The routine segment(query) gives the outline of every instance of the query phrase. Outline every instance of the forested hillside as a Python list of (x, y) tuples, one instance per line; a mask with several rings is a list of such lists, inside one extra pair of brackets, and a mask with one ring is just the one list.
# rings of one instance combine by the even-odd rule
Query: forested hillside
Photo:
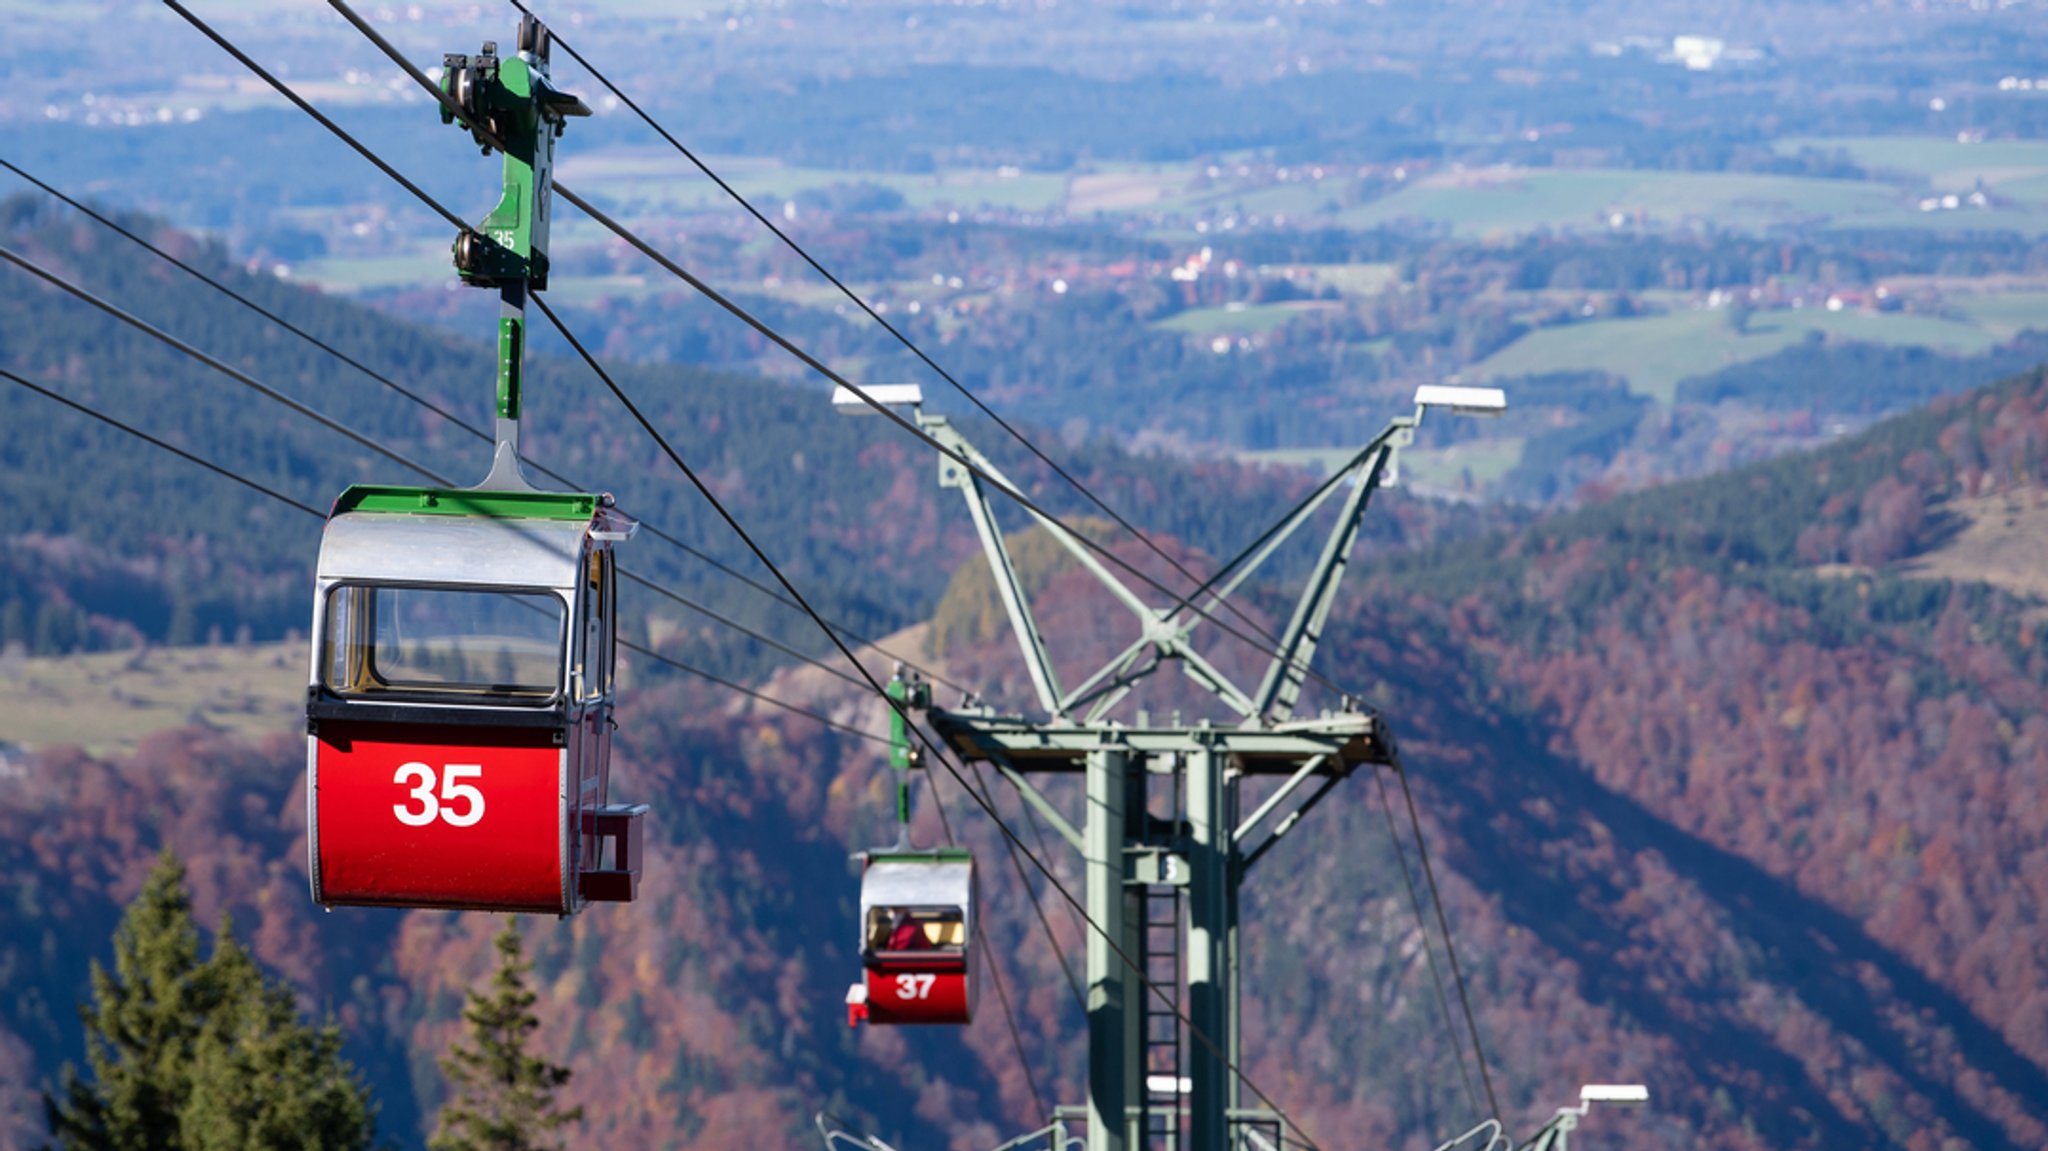
[[(2038, 1146), (2048, 1132), (2048, 968), (2037, 926), (2048, 897), (2048, 824), (2042, 816), (2048, 675), (2035, 604), (1986, 586), (1911, 578), (1900, 562), (1938, 547), (1959, 528), (1961, 499), (2040, 500), (2048, 377), (2037, 371), (1887, 423), (1828, 450), (1616, 501), (1513, 533), (1393, 561), (1375, 582), (1374, 602), (1463, 666), (1440, 684), (1485, 717), (1439, 753), (1473, 767), (1435, 784), (1451, 812), (1460, 868), (1516, 920), (1572, 962), (1579, 992), (1630, 1017), (1665, 1046), (1644, 1074), (1682, 1073), (1700, 1113), (1755, 1127), (1763, 1145)], [(1358, 630), (1350, 655), (1372, 652), (1376, 639)]]
[[(1528, 1132), (1586, 1081), (1646, 1081), (1656, 1102), (1642, 1114), (1598, 1113), (1575, 1144), (1659, 1148), (2033, 1148), (2048, 1143), (2048, 960), (2037, 929), (2048, 894), (2048, 671), (2034, 603), (2004, 590), (1911, 577), (1906, 567), (1955, 535), (1961, 498), (2033, 501), (2048, 454), (2048, 379), (2036, 372), (1887, 423), (1822, 450), (1477, 535), (1478, 514), (1384, 499), (1322, 647), (1323, 670), (1388, 714), (1423, 810), (1510, 1130)], [(655, 805), (643, 902), (529, 927), (547, 1051), (577, 1070), (568, 1096), (590, 1116), (578, 1144), (702, 1148), (803, 1146), (814, 1110), (840, 1112), (898, 1146), (986, 1151), (1040, 1114), (998, 1011), (964, 1031), (845, 1031), (841, 998), (856, 965), (849, 852), (884, 838), (885, 782), (876, 746), (684, 680), (640, 686), (623, 709), (616, 790)], [(164, 842), (188, 858), (202, 922), (227, 909), (260, 957), (340, 1016), (385, 1106), (385, 1134), (412, 1146), (441, 1089), (433, 1062), (489, 952), (488, 916), (315, 911), (305, 899), (303, 749), (293, 732), (252, 744), (187, 729), (113, 761), (43, 748), (0, 779), (0, 1100), (3, 1146), (34, 1145), (37, 1087), (79, 1049), (71, 1008), (119, 908)], [(1246, 910), (1247, 1070), (1327, 1147), (1432, 1145), (1478, 1118), (1433, 996), (1376, 780), (1354, 778), (1255, 870)], [(9, 611), (30, 644), (112, 646), (240, 629), (272, 637), (299, 625), (314, 523), (96, 429), (28, 394), (0, 391)], [(1012, 656), (975, 601), (966, 520), (934, 492), (928, 459), (874, 421), (838, 421), (817, 391), (651, 368), (621, 376), (827, 609), (880, 631), (940, 611), (933, 651), (952, 674), (1001, 685)], [(346, 480), (408, 477), (351, 453), (10, 271), (0, 303), (5, 365), (225, 459), (319, 506)], [(65, 221), (13, 207), (7, 243), (463, 478), (483, 456), (463, 438)], [(939, 840), (937, 800), (982, 856), (988, 954), (1006, 973), (1038, 1089), (1054, 1101), (1076, 1098), (1080, 1013), (994, 833), (944, 777), (920, 799), (919, 838)], [(1205, 565), (1244, 542), (1300, 482), (1084, 448), (1071, 452), (1097, 489)], [(538, 454), (575, 475), (602, 474), (632, 510), (727, 557), (659, 460), (570, 369), (547, 365), (536, 390)], [(478, 349), (253, 277), (236, 282), (470, 412), (481, 412), (487, 368)], [(1050, 561), (1032, 572), (1054, 634), (1110, 644), (1127, 617)], [(807, 668), (775, 672), (770, 687), (869, 731), (881, 726), (877, 704)], [(711, 645), (688, 623), (726, 666), (768, 673), (765, 658)], [(1047, 919), (1069, 953), (1083, 938), (1055, 902)], [(717, 595), (697, 565), (672, 559), (675, 579)], [(1286, 609), (1272, 591), (1254, 606), (1270, 621)]]
[[(303, 625), (318, 523), (7, 383), (0, 391), (0, 533), (0, 641), (44, 652), (237, 637), (278, 638)], [(606, 352), (607, 368), (828, 616), (875, 636), (922, 618), (973, 539), (943, 522), (930, 451), (882, 423), (837, 416), (824, 388), (794, 388), (680, 367), (647, 368)], [(417, 472), (359, 446), (8, 265), (0, 265), (0, 365), (320, 509), (349, 482), (424, 482)], [(11, 249), (463, 486), (482, 478), (488, 445), (95, 224), (26, 196), (0, 203), (0, 234)], [(768, 578), (603, 387), (536, 318), (526, 443), (532, 458), (578, 482), (617, 493), (622, 507), (707, 555), (763, 581)], [(492, 371), (487, 348), (239, 268), (221, 250), (138, 218), (129, 224), (299, 326), (475, 426), (487, 426)], [(1168, 465), (1097, 442), (1061, 449), (1062, 464), (1115, 508), (1147, 507), (1149, 528), (1223, 554), (1236, 548), (1308, 481), (1231, 465)], [(808, 623), (667, 544), (643, 535), (626, 562), (696, 600), (810, 652), (830, 650)], [(769, 667), (761, 649), (685, 609), (629, 588), (633, 619), (669, 618), (652, 632), (692, 647), (691, 663), (714, 669)], [(964, 421), (988, 452), (1056, 511), (1093, 510), (996, 428)], [(1396, 500), (1399, 509), (1374, 521), (1373, 538), (1383, 543), (1421, 539), (1475, 520)]]
[[(921, 1058), (891, 1061), (904, 1038), (870, 1037), (875, 1072), (848, 1070), (839, 1058), (850, 891), (844, 852), (882, 835), (812, 829), (827, 784), (841, 809), (880, 813), (862, 797), (874, 760), (804, 720), (728, 720), (731, 696), (692, 680), (661, 686), (658, 666), (633, 660), (639, 691), (629, 705), (620, 785), (664, 811), (654, 870), (679, 877), (642, 917), (541, 929), (534, 952), (594, 1120), (635, 1145), (752, 1145), (763, 1121), (796, 1133), (820, 1103), (889, 1125), (988, 1134), (1032, 1114), (1020, 1075), (984, 1029), (968, 1040), (1000, 1066), (979, 1088), (960, 1078), (961, 1044), (936, 1033)], [(260, 955), (342, 1016), (386, 1106), (386, 1131), (410, 1143), (440, 1090), (433, 1062), (470, 978), (481, 970), (489, 927), (450, 917), (316, 916), (304, 901), (302, 754), (290, 741), (252, 746), (197, 730), (163, 735), (128, 760), (102, 763), (63, 749), (38, 752), (4, 786), (11, 874), (4, 979), (13, 1001), (0, 1032), (10, 1147), (33, 1143), (36, 1087), (81, 1053), (72, 1014), (84, 970), (158, 845), (169, 841), (190, 861), (202, 920), (232, 908)], [(0, 388), (0, 648), (42, 656), (154, 644), (283, 639), (303, 628), (318, 521), (9, 384)], [(973, 540), (954, 504), (940, 502), (930, 455), (878, 423), (836, 416), (820, 390), (622, 362), (618, 378), (826, 614), (875, 635), (927, 614)], [(10, 267), (0, 274), (0, 365), (317, 508), (349, 481), (417, 482), (412, 474)], [(7, 247), (462, 484), (482, 473), (485, 445), (90, 223), (20, 198), (4, 206)], [(544, 357), (534, 366), (527, 441), (539, 461), (618, 493), (622, 506), (708, 555), (765, 578), (581, 368)], [(280, 314), (461, 416), (482, 423), (491, 371), (485, 348), (243, 270), (217, 248), (132, 217), (126, 223)], [(1164, 461), (1089, 442), (1059, 449), (1062, 461), (1112, 505), (1217, 552), (1242, 544), (1310, 482), (1298, 475)], [(629, 630), (698, 666), (745, 675), (786, 660), (702, 616), (629, 588)], [(629, 562), (686, 595), (806, 650), (827, 650), (808, 624), (644, 534)], [(1394, 497), (1369, 532), (1375, 546), (1405, 546), (1480, 523), (1478, 514)], [(993, 456), (1062, 511), (1086, 508), (990, 429), (974, 430)], [(1064, 1041), (1074, 1021), (1035, 987), (1027, 1002), (1046, 1044)], [(819, 852), (792, 852), (791, 837), (822, 834)], [(779, 971), (786, 985), (771, 1004), (756, 993)], [(831, 706), (874, 731), (880, 715)], [(797, 1036), (830, 1038), (825, 1055), (797, 1044)], [(630, 1107), (603, 1093), (633, 1083)]]

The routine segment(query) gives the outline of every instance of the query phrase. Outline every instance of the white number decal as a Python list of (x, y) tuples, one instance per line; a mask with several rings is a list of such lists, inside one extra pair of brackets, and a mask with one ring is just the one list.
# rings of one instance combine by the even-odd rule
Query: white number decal
[(466, 801), (467, 807), (459, 814), (444, 805), (440, 817), (453, 827), (468, 827), (475, 825), (483, 816), (485, 807), (484, 798), (476, 786), (456, 781), (463, 778), (480, 778), (483, 766), (476, 764), (448, 764), (443, 774), (441, 792), (442, 799), (451, 805), (458, 800)]
[(903, 974), (896, 977), (898, 994), (899, 999), (926, 999), (936, 980), (936, 974)]
[[(442, 777), (439, 797), (435, 793), (435, 773), (433, 768), (421, 762), (410, 762), (398, 767), (393, 783), (404, 785), (409, 779), (418, 781), (407, 794), (420, 805), (416, 812), (407, 804), (393, 804), (393, 812), (399, 821), (409, 827), (424, 827), (439, 819), (454, 827), (470, 827), (481, 821), (485, 808), (484, 798), (478, 787), (457, 781), (463, 779), (480, 779), (483, 766), (475, 764), (447, 764)], [(458, 812), (452, 805), (461, 800), (464, 807)], [(444, 799), (451, 806), (443, 807)]]
[(410, 792), (410, 797), (420, 803), (421, 810), (414, 812), (405, 804), (393, 804), (394, 814), (399, 821), (409, 827), (423, 827), (434, 821), (438, 814), (438, 802), (433, 790), (435, 781), (433, 769), (423, 763), (411, 762), (401, 766), (394, 777), (394, 783), (405, 784), (409, 778), (417, 778), (420, 782)]

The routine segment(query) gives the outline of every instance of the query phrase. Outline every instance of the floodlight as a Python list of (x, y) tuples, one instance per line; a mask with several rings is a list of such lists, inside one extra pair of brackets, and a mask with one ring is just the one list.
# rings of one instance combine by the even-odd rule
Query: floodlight
[(1493, 416), (1503, 413), (1508, 405), (1503, 389), (1446, 385), (1422, 385), (1416, 390), (1415, 403), (1419, 406), (1445, 407), (1456, 413)]
[(917, 384), (884, 384), (853, 387), (837, 386), (832, 397), (833, 404), (842, 414), (855, 415), (866, 414), (874, 410), (869, 401), (886, 406), (921, 406), (923, 398), (921, 386)]
[(1521, 1145), (1529, 1151), (1564, 1151), (1568, 1146), (1568, 1134), (1576, 1129), (1595, 1103), (1632, 1105), (1647, 1103), (1649, 1096), (1646, 1086), (1638, 1084), (1588, 1084), (1581, 1087), (1578, 1106), (1560, 1108), (1554, 1117), (1528, 1143)]
[(1637, 1084), (1588, 1084), (1581, 1087), (1580, 1096), (1582, 1104), (1600, 1103), (1615, 1104), (1645, 1104), (1649, 1097), (1646, 1085)]

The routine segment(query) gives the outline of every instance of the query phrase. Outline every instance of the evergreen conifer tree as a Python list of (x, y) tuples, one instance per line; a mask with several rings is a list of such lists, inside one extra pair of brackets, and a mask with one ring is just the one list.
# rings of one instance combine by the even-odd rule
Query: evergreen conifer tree
[(357, 1151), (371, 1146), (376, 1115), (367, 1088), (341, 1055), (342, 1035), (332, 1023), (316, 1029), (302, 1020), (290, 988), (268, 980), (224, 925), (211, 962), (228, 994), (195, 1045), (191, 1074), (192, 1089), (179, 1116), (186, 1151), (252, 1151), (275, 1148)]
[(47, 1120), (59, 1151), (361, 1151), (372, 1144), (375, 1112), (368, 1091), (339, 1053), (340, 1037), (332, 1027), (317, 1031), (300, 1021), (290, 989), (266, 979), (223, 920), (212, 956), (202, 960), (182, 863), (166, 848), (116, 930), (114, 971), (92, 965), (92, 1003), (82, 1009), (90, 1077), (66, 1067), (60, 1093), (44, 1096)]
[(494, 939), (498, 963), (486, 989), (471, 992), (462, 1015), (470, 1027), (467, 1042), (458, 1043), (441, 1065), (455, 1092), (441, 1111), (437, 1130), (428, 1144), (430, 1151), (534, 1151), (562, 1146), (562, 1128), (583, 1118), (582, 1107), (563, 1109), (556, 1103), (555, 1093), (571, 1079), (571, 1070), (527, 1053), (527, 1043), (540, 1024), (531, 1009), (537, 997), (524, 982), (529, 966), (522, 958), (520, 937), (515, 920)]
[(115, 930), (115, 970), (109, 974), (96, 960), (91, 967), (92, 1005), (83, 1009), (90, 1080), (82, 1079), (67, 1065), (59, 1098), (45, 1095), (45, 1107), (51, 1131), (64, 1151), (136, 1151), (161, 1145), (177, 1128), (177, 1114), (189, 1092), (191, 1054), (200, 1026), (219, 998), (201, 966), (198, 931), (192, 919), (183, 866), (167, 849)]

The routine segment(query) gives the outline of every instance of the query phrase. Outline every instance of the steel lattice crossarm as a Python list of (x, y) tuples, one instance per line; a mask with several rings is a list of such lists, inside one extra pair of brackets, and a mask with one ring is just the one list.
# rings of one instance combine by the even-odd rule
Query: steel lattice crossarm
[[(1054, 723), (1068, 723), (1078, 712), (1086, 725), (1104, 722), (1142, 680), (1172, 662), (1251, 729), (1289, 720), (1300, 696), (1373, 492), (1396, 478), (1398, 451), (1409, 444), (1429, 408), (1487, 414), (1505, 410), (1505, 396), (1497, 389), (1430, 385), (1417, 390), (1414, 414), (1395, 418), (1337, 472), (1350, 486), (1336, 522), (1286, 627), (1267, 650), (1272, 660), (1256, 691), (1246, 691), (1194, 647), (1193, 632), (1207, 621), (1243, 640), (1265, 642), (1228, 626), (1215, 615), (1276, 551), (1345, 485), (1333, 482), (1282, 521), (1226, 580), (1206, 585), (1188, 599), (1161, 609), (1148, 603), (1096, 557), (1094, 550), (1072, 528), (1038, 509), (1006, 475), (943, 416), (924, 413), (922, 391), (914, 385), (888, 385), (835, 392), (834, 405), (856, 415), (871, 403), (908, 407), (916, 424), (942, 451), (937, 467), (941, 489), (960, 490), (988, 560), (1000, 600), (1017, 639), (1040, 706)], [(995, 515), (991, 491), (1018, 498), (1035, 522), (1135, 618), (1137, 634), (1127, 647), (1070, 691), (1063, 688)]]
[[(1253, 730), (1199, 726), (1189, 727), (1047, 725), (1016, 717), (932, 709), (924, 713), (932, 728), (964, 762), (989, 762), (1074, 849), (1084, 851), (1085, 835), (1026, 777), (1032, 774), (1086, 774), (1095, 753), (1111, 747), (1158, 775), (1180, 770), (1191, 756), (1214, 757), (1232, 779), (1251, 776), (1280, 778), (1284, 780), (1250, 815), (1234, 825), (1227, 846), (1241, 875), (1336, 785), (1360, 767), (1397, 765), (1383, 720), (1354, 710)], [(1311, 785), (1308, 794), (1267, 831), (1266, 821)], [(1172, 873), (1171, 861), (1155, 872)]]
[(965, 759), (996, 762), (1035, 772), (1082, 771), (1088, 752), (1110, 740), (1142, 755), (1180, 754), (1208, 748), (1230, 756), (1239, 772), (1246, 775), (1292, 775), (1307, 761), (1317, 776), (1347, 776), (1360, 765), (1393, 765), (1391, 738), (1382, 718), (1358, 711), (1328, 713), (1313, 719), (1291, 720), (1256, 729), (1177, 725), (1171, 726), (1045, 723), (1021, 717), (933, 708), (925, 714), (935, 730)]

